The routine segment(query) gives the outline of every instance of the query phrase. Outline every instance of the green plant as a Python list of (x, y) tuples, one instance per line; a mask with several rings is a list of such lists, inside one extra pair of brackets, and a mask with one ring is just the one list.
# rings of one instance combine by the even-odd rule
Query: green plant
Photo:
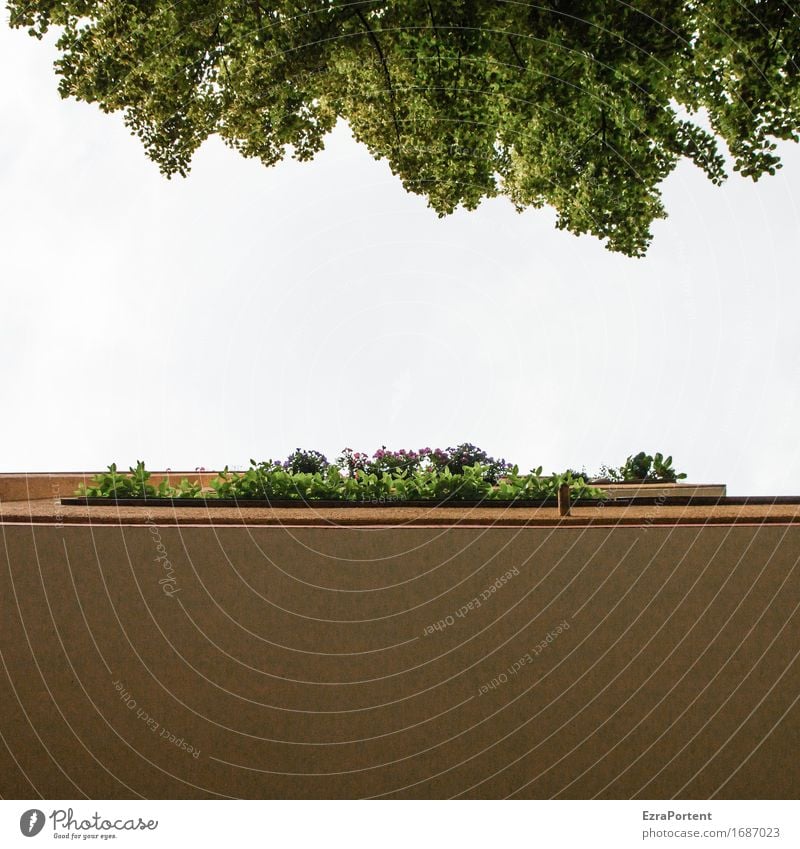
[(88, 485), (80, 484), (76, 494), (87, 497), (130, 498), (146, 498), (150, 497), (165, 498), (192, 498), (200, 496), (202, 488), (199, 481), (191, 482), (184, 477), (176, 488), (171, 486), (165, 477), (156, 487), (150, 483), (151, 473), (146, 470), (144, 461), (138, 461), (135, 467), (131, 467), (128, 473), (119, 473), (115, 462), (108, 466), (108, 472), (95, 475)]
[(638, 454), (629, 456), (624, 465), (618, 468), (601, 466), (601, 476), (607, 477), (611, 480), (622, 482), (631, 482), (643, 480), (653, 482), (674, 482), (687, 477), (685, 473), (677, 473), (672, 464), (672, 456), (665, 457), (659, 452), (652, 456), (640, 451)]
[(162, 480), (156, 488), (149, 482), (150, 474), (141, 462), (127, 473), (119, 473), (114, 463), (106, 473), (95, 476), (89, 486), (79, 488), (78, 494), (89, 497), (128, 498), (209, 498), (245, 500), (299, 501), (330, 500), (348, 502), (379, 502), (415, 500), (429, 501), (540, 500), (556, 497), (560, 484), (569, 483), (572, 499), (603, 497), (601, 490), (588, 486), (582, 477), (566, 472), (560, 475), (543, 476), (541, 467), (521, 475), (517, 466), (508, 467), (505, 474), (495, 483), (489, 480), (490, 467), (478, 463), (463, 467), (455, 474), (446, 464), (443, 469), (431, 466), (378, 471), (357, 467), (351, 474), (334, 465), (317, 472), (293, 472), (271, 461), (261, 463), (251, 460), (250, 468), (243, 472), (231, 472), (226, 466), (210, 483), (210, 490), (204, 490), (198, 481), (190, 482), (184, 478), (176, 488)]
[(652, 469), (653, 457), (640, 451), (638, 454), (628, 457), (624, 465), (621, 470), (624, 480), (643, 480), (649, 477)]
[(412, 476), (409, 487), (415, 494), (411, 498), (425, 500), (479, 500), (490, 497), (493, 486), (486, 478), (486, 468), (478, 463), (473, 466), (466, 466), (454, 474), (447, 466), (440, 470), (431, 468), (417, 472)]
[(107, 473), (99, 473), (92, 478), (89, 485), (80, 484), (77, 494), (89, 497), (129, 498), (140, 498), (156, 495), (156, 488), (148, 483), (151, 474), (146, 471), (143, 461), (138, 461), (135, 467), (131, 467), (128, 474), (118, 472), (116, 463), (109, 464)]
[(337, 466), (328, 466), (324, 471), (310, 472), (293, 472), (271, 462), (261, 463), (251, 460), (251, 467), (246, 471), (241, 473), (229, 471), (227, 466), (211, 483), (212, 493), (206, 493), (212, 497), (232, 499), (298, 500), (339, 498), (344, 489), (345, 480)]
[[(165, 497), (182, 498), (193, 498), (202, 497), (202, 485), (198, 480), (191, 482), (186, 478), (182, 478), (178, 486), (172, 489), (172, 494)], [(167, 483), (163, 480), (161, 485)]]
[(653, 458), (652, 474), (655, 479), (672, 482), (680, 479), (684, 479), (687, 477), (686, 473), (677, 473), (672, 465), (672, 456), (664, 458), (662, 454), (657, 452)]

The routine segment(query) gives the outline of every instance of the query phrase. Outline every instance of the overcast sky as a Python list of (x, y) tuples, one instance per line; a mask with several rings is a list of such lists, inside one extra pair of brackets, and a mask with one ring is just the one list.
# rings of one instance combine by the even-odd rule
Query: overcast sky
[(199, 151), (189, 178), (164, 179), (117, 116), (57, 96), (52, 48), (2, 25), (0, 29), (0, 244), (2, 409), (0, 413), (0, 471), (86, 470), (143, 459), (153, 468), (234, 467), (308, 446), (335, 457), (341, 448), (448, 446), (466, 440), (526, 467), (542, 464), (547, 471), (620, 463), (639, 450), (670, 452), (692, 482), (727, 482), (731, 494), (800, 494), (799, 368), (800, 152), (795, 144), (781, 147), (785, 168), (757, 184), (733, 175), (720, 190), (689, 164), (681, 165), (663, 187), (670, 218), (655, 225), (655, 240), (645, 260), (610, 254), (597, 240), (556, 231), (550, 210), (516, 212), (505, 198), (441, 220), (339, 127), (314, 163), (285, 162), (270, 170), (212, 140)]

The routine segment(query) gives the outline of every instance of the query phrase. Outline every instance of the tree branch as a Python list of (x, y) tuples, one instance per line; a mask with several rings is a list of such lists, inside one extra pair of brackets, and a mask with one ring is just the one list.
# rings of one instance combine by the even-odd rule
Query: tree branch
[(507, 38), (512, 51), (518, 63), (521, 68), (526, 69), (527, 65), (526, 64), (518, 52), (516, 47), (510, 34), (507, 34)]
[(398, 146), (401, 142), (400, 130), (397, 117), (394, 88), (386, 59), (377, 37), (369, 25), (367, 20), (360, 9), (357, 9), (357, 15), (371, 40), (379, 56), (387, 83), (392, 110), (392, 115)]
[(441, 58), (438, 35), (437, 34), (437, 28), (432, 7), (430, 1), (431, 0), (427, 0), (427, 4), (432, 25), (437, 56), (437, 65), (439, 73), (441, 73)]

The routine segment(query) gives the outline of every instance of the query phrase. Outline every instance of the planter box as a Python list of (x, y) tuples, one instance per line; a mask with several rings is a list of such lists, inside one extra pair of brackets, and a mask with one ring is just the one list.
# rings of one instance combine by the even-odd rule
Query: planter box
[[(316, 499), (276, 499), (184, 498), (136, 498), (73, 497), (61, 499), (61, 504), (68, 506), (90, 506), (101, 507), (115, 505), (130, 507), (195, 507), (207, 509), (219, 507), (242, 508), (310, 508), (368, 509), (373, 508), (462, 508), (466, 509), (483, 508), (554, 508), (558, 506), (557, 498), (534, 500), (466, 500), (462, 499), (418, 500), (383, 499), (357, 501)], [(597, 506), (601, 500), (585, 500), (571, 502), (576, 506)]]
[[(312, 510), (320, 509), (341, 511), (353, 509), (357, 511), (407, 509), (435, 511), (446, 510), (554, 509), (558, 507), (558, 499), (504, 501), (500, 500), (473, 501), (469, 500), (444, 500), (440, 501), (420, 500), (386, 500), (364, 501), (280, 499), (270, 500), (263, 499), (169, 498), (99, 498), (72, 497), (59, 499), (60, 505), (99, 508), (121, 507), (130, 508), (201, 508), (205, 510), (221, 508), (239, 509)], [(743, 496), (733, 497), (699, 494), (676, 494), (630, 495), (626, 493), (619, 493), (608, 499), (580, 499), (570, 502), (570, 508), (612, 507), (622, 509), (632, 507), (737, 507), (792, 506), (800, 503), (800, 496)], [(696, 487), (701, 493), (707, 488)]]
[[(75, 492), (80, 484), (88, 484), (97, 472), (12, 473), (0, 474), (0, 501), (27, 501), (59, 498), (63, 504), (84, 504), (89, 502), (76, 500)], [(667, 498), (718, 498), (727, 496), (725, 484), (701, 485), (678, 483), (670, 484), (641, 482), (597, 484), (611, 500), (641, 498), (653, 500)], [(157, 486), (163, 479), (176, 486), (181, 479), (198, 480), (206, 488), (217, 475), (216, 471), (195, 472), (191, 471), (163, 471), (151, 473), (150, 483)], [(500, 502), (495, 506), (549, 506), (546, 502), (537, 501)], [(325, 502), (330, 506), (381, 506), (384, 502), (337, 502)], [(431, 501), (419, 502), (386, 502), (386, 506), (432, 506)], [(268, 506), (301, 506), (303, 502), (295, 499), (284, 502), (271, 501)], [(458, 502), (453, 500), (445, 502), (447, 507), (475, 506), (475, 502)], [(493, 502), (483, 501), (479, 506), (486, 507), (493, 506)], [(181, 506), (193, 506), (187, 502), (195, 499), (181, 500)], [(243, 500), (236, 503), (242, 506), (248, 502)], [(110, 503), (110, 499), (99, 499), (104, 503)], [(321, 502), (314, 501), (314, 505), (321, 506)]]
[(602, 489), (610, 499), (645, 497), (654, 499), (667, 498), (724, 498), (728, 492), (725, 484), (708, 484), (666, 483), (639, 481), (640, 482), (608, 483), (599, 482), (592, 484)]

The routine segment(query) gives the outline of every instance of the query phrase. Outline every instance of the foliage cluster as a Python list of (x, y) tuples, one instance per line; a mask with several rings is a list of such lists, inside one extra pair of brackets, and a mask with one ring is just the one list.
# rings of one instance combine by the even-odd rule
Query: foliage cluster
[(800, 127), (800, 29), (794, 9), (784, 0), (655, 0), (641, 5), (600, 0), (544, 0), (538, 3), (456, 0), (285, 0), (230, 3), (219, 0), (8, 0), (10, 23), (40, 38), (51, 26), (59, 27), (57, 70), (61, 95), (96, 104), (105, 112), (122, 111), (128, 126), (166, 175), (187, 174), (195, 150), (214, 133), (243, 155), (273, 166), (288, 154), (307, 161), (323, 148), (325, 137), (342, 118), (375, 158), (385, 159), (408, 190), (425, 196), (438, 215), (477, 207), (482, 199), (504, 194), (519, 210), (547, 205), (557, 210), (557, 227), (602, 238), (609, 249), (638, 257), (648, 249), (653, 221), (666, 216), (659, 186), (683, 158), (695, 163), (715, 185), (726, 179), (725, 147), (737, 172), (755, 179), (780, 167), (775, 140), (797, 140)]
[(541, 467), (523, 475), (514, 466), (495, 485), (490, 479), (492, 468), (478, 464), (463, 467), (459, 473), (452, 473), (446, 465), (441, 471), (432, 467), (375, 471), (357, 468), (351, 476), (334, 464), (322, 472), (293, 474), (270, 464), (252, 464), (247, 471), (240, 473), (224, 470), (211, 484), (214, 496), (220, 498), (312, 501), (317, 500), (338, 500), (350, 502), (379, 502), (465, 500), (542, 500), (556, 497), (561, 484), (568, 483), (572, 499), (603, 497), (600, 490), (590, 486), (581, 478), (575, 478), (570, 474), (543, 476)]
[(202, 496), (202, 487), (198, 480), (192, 482), (184, 477), (176, 487), (162, 479), (157, 486), (150, 483), (151, 473), (145, 469), (144, 461), (138, 461), (135, 467), (131, 467), (127, 473), (118, 471), (116, 463), (112, 463), (106, 472), (95, 475), (89, 484), (80, 484), (77, 494), (88, 497), (131, 498), (193, 498)]
[(638, 454), (629, 456), (624, 464), (620, 468), (603, 466), (600, 475), (616, 482), (629, 482), (640, 481), (672, 483), (687, 477), (685, 473), (677, 473), (672, 464), (673, 462), (671, 455), (665, 458), (659, 451), (654, 455), (649, 455), (644, 452), (639, 452)]
[[(518, 466), (493, 458), (469, 442), (445, 449), (389, 450), (384, 446), (372, 455), (345, 449), (335, 463), (329, 463), (321, 452), (296, 449), (284, 462), (251, 460), (246, 472), (230, 471), (227, 467), (210, 481), (210, 488), (204, 488), (199, 481), (183, 478), (177, 486), (162, 480), (156, 485), (150, 482), (151, 475), (141, 460), (126, 473), (119, 472), (115, 463), (78, 489), (78, 495), (89, 497), (127, 498), (214, 498), (312, 501), (317, 500), (363, 501), (450, 500), (539, 500), (556, 497), (561, 484), (568, 483), (572, 499), (602, 497), (602, 493), (585, 474), (568, 470), (560, 474), (543, 475), (541, 466), (523, 474)], [(641, 452), (629, 457), (624, 465), (618, 468), (602, 467), (605, 478), (614, 481), (646, 480), (670, 482), (687, 477), (674, 471), (671, 458), (658, 453), (653, 456)]]

